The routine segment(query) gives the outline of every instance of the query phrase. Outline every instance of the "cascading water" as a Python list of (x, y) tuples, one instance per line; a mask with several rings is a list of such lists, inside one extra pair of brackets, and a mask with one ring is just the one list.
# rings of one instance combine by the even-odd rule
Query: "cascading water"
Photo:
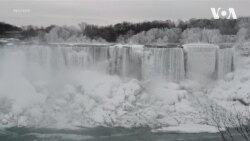
[(3, 55), (10, 51), (14, 53), (19, 52), (25, 57), (25, 64), (28, 67), (34, 68), (38, 66), (47, 71), (51, 71), (57, 68), (58, 70), (69, 69), (88, 69), (100, 71), (112, 74), (116, 74), (124, 78), (133, 78), (147, 80), (160, 78), (165, 80), (178, 82), (184, 79), (185, 75), (189, 79), (204, 78), (202, 77), (211, 78), (221, 78), (226, 74), (232, 71), (233, 57), (232, 51), (230, 48), (220, 49), (218, 46), (206, 44), (188, 44), (184, 46), (185, 54), (182, 48), (177, 47), (175, 48), (139, 47), (135, 48), (129, 47), (119, 47), (115, 46), (107, 47), (98, 46), (92, 47), (78, 47), (74, 46), (72, 47), (54, 46), (50, 47), (46, 46), (34, 46), (4, 47), (1, 49)]
[(185, 65), (186, 71), (186, 75), (188, 79), (192, 79), (200, 81), (200, 82), (210, 80), (221, 79), (228, 73), (232, 72), (233, 70), (233, 63), (234, 56), (232, 48), (220, 48), (219, 46), (210, 44), (185, 44), (187, 45), (183, 45), (186, 53), (186, 61)]
[(142, 73), (143, 71), (144, 80), (153, 79), (158, 78), (156, 79), (161, 79), (178, 82), (184, 79), (185, 72), (184, 71), (184, 54), (182, 48), (146, 48), (145, 51), (143, 61), (143, 66)]
[(216, 67), (217, 51), (219, 48), (219, 46), (208, 44), (185, 44), (184, 47), (186, 54), (186, 75), (188, 79), (191, 79), (201, 81), (201, 82), (216, 78), (216, 74), (217, 72)]
[(109, 60), (110, 62), (110, 70), (111, 74), (117, 74), (124, 78), (128, 77), (133, 78), (141, 79), (141, 70), (142, 54), (143, 48), (139, 48), (123, 47), (111, 47), (109, 52), (110, 56)]
[(218, 50), (218, 59), (217, 64), (218, 62), (217, 66), (218, 70), (218, 78), (221, 79), (228, 73), (232, 72), (233, 70), (233, 52), (231, 48), (226, 48)]
[[(117, 125), (118, 126), (157, 125), (162, 122), (173, 122), (175, 117), (162, 116), (162, 114), (167, 115), (179, 107), (174, 105), (185, 98), (186, 92), (172, 82), (179, 82), (185, 79), (193, 79), (197, 76), (204, 75), (206, 79), (212, 77), (218, 73), (219, 78), (232, 70), (230, 64), (232, 63), (230, 49), (223, 49), (221, 50), (213, 45), (184, 45), (185, 51), (182, 47), (168, 48), (133, 46), (76, 46), (20, 45), (6, 46), (0, 48), (0, 124), (11, 124), (37, 126), (64, 126), (65, 123), (75, 126)], [(148, 83), (143, 84), (139, 81), (151, 82), (147, 80), (156, 80), (152, 86)], [(157, 80), (163, 80), (168, 83), (157, 82)]]

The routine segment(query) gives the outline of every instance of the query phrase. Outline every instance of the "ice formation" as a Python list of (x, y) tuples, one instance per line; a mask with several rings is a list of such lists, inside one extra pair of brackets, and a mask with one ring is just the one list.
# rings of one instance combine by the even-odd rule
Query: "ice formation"
[(104, 126), (122, 126), (127, 127), (144, 126), (157, 127), (182, 125), (188, 123), (200, 123), (204, 122), (198, 110), (192, 95), (189, 94), (191, 89), (196, 89), (200, 91), (199, 82), (191, 81), (192, 78), (198, 78), (194, 75), (202, 75), (208, 78), (224, 78), (224, 75), (232, 71), (232, 54), (230, 49), (220, 49), (216, 46), (208, 44), (204, 45), (185, 45), (183, 49), (179, 47), (173, 48), (164, 48), (136, 46), (108, 45), (104, 46), (100, 45), (93, 46), (81, 45), (54, 45), (50, 46), (46, 45), (32, 45), (4, 46), (0, 48), (0, 124), (6, 126), (19, 126), (54, 127), (63, 128), (67, 127)]

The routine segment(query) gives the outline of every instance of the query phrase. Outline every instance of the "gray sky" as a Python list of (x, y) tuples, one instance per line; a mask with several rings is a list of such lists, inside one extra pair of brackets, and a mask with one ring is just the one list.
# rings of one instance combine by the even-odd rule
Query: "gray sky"
[(56, 24), (59, 25), (76, 25), (81, 22), (84, 22), (101, 25), (113, 24), (119, 22), (125, 21), (136, 22), (147, 20), (162, 20), (171, 19), (173, 20), (195, 18), (213, 18), (210, 9), (212, 7), (219, 8), (217, 7), (227, 8), (231, 7), (235, 9), (237, 16), (250, 16), (250, 0), (0, 0), (0, 20), (9, 23), (21, 26), (30, 24), (39, 26), (44, 25)]

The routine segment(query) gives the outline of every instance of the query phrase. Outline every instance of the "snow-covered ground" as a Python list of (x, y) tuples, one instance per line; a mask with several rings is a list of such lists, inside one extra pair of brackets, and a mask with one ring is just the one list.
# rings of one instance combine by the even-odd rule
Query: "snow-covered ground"
[[(2, 127), (17, 126), (40, 127), (65, 128), (104, 126), (117, 127), (115, 126), (132, 127), (150, 126), (156, 132), (168, 131), (175, 132), (216, 132), (217, 130), (210, 118), (211, 114), (208, 107), (215, 105), (226, 111), (234, 108), (242, 110), (250, 103), (250, 57), (239, 57), (235, 72), (227, 74), (224, 79), (206, 85), (201, 85), (197, 82), (189, 80), (184, 80), (178, 84), (176, 83), (157, 80), (147, 81), (139, 81), (135, 79), (122, 79), (114, 74), (112, 76), (102, 72), (82, 70), (65, 70), (57, 72), (50, 72), (50, 75), (45, 74), (41, 67), (32, 70), (33, 75), (21, 64), (25, 64), (21, 53), (17, 52), (6, 62), (0, 61), (0, 66), (4, 66), (0, 70), (0, 124)], [(29, 77), (36, 74), (41, 74), (35, 78)], [(10, 60), (12, 59), (17, 57), (18, 59)]]
[[(23, 78), (15, 79), (11, 80), (7, 78), (10, 82), (2, 80), (0, 84), (1, 101), (1, 122), (3, 125), (16, 126), (27, 126), (46, 127), (48, 126), (60, 128), (78, 126), (89, 127), (101, 125), (104, 126), (121, 126), (126, 127), (145, 126), (158, 127), (172, 125), (178, 125), (179, 120), (167, 115), (170, 114), (176, 114), (176, 109), (188, 113), (193, 110), (186, 107), (188, 102), (186, 99), (187, 92), (183, 90), (175, 83), (159, 83), (159, 86), (155, 83), (146, 83), (144, 84), (135, 79), (125, 82), (116, 76), (111, 76), (104, 74), (91, 71), (86, 71), (82, 72), (71, 72), (72, 76), (67, 76), (67, 78), (63, 78), (61, 74), (56, 75), (48, 81), (40, 81), (31, 83)], [(58, 84), (56, 87), (54, 83)], [(64, 83), (66, 79), (68, 81)]]

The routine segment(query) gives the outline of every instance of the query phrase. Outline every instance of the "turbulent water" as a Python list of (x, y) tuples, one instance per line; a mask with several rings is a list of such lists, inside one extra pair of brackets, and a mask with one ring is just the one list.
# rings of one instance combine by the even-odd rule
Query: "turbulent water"
[(233, 54), (231, 49), (221, 49), (217, 46), (213, 45), (184, 45), (184, 49), (180, 47), (172, 48), (146, 47), (140, 46), (82, 45), (78, 46), (58, 45), (18, 45), (4, 46), (0, 47), (0, 125), (8, 127), (16, 126), (35, 127), (52, 127), (59, 128), (107, 126), (110, 127), (118, 126), (127, 127), (138, 127), (147, 126), (155, 128), (164, 126), (177, 125), (181, 123), (192, 122), (202, 122), (200, 115), (197, 114), (195, 107), (193, 107), (185, 87), (186, 85), (178, 86), (185, 80), (196, 80), (202, 83), (208, 80), (220, 79), (233, 70)]

